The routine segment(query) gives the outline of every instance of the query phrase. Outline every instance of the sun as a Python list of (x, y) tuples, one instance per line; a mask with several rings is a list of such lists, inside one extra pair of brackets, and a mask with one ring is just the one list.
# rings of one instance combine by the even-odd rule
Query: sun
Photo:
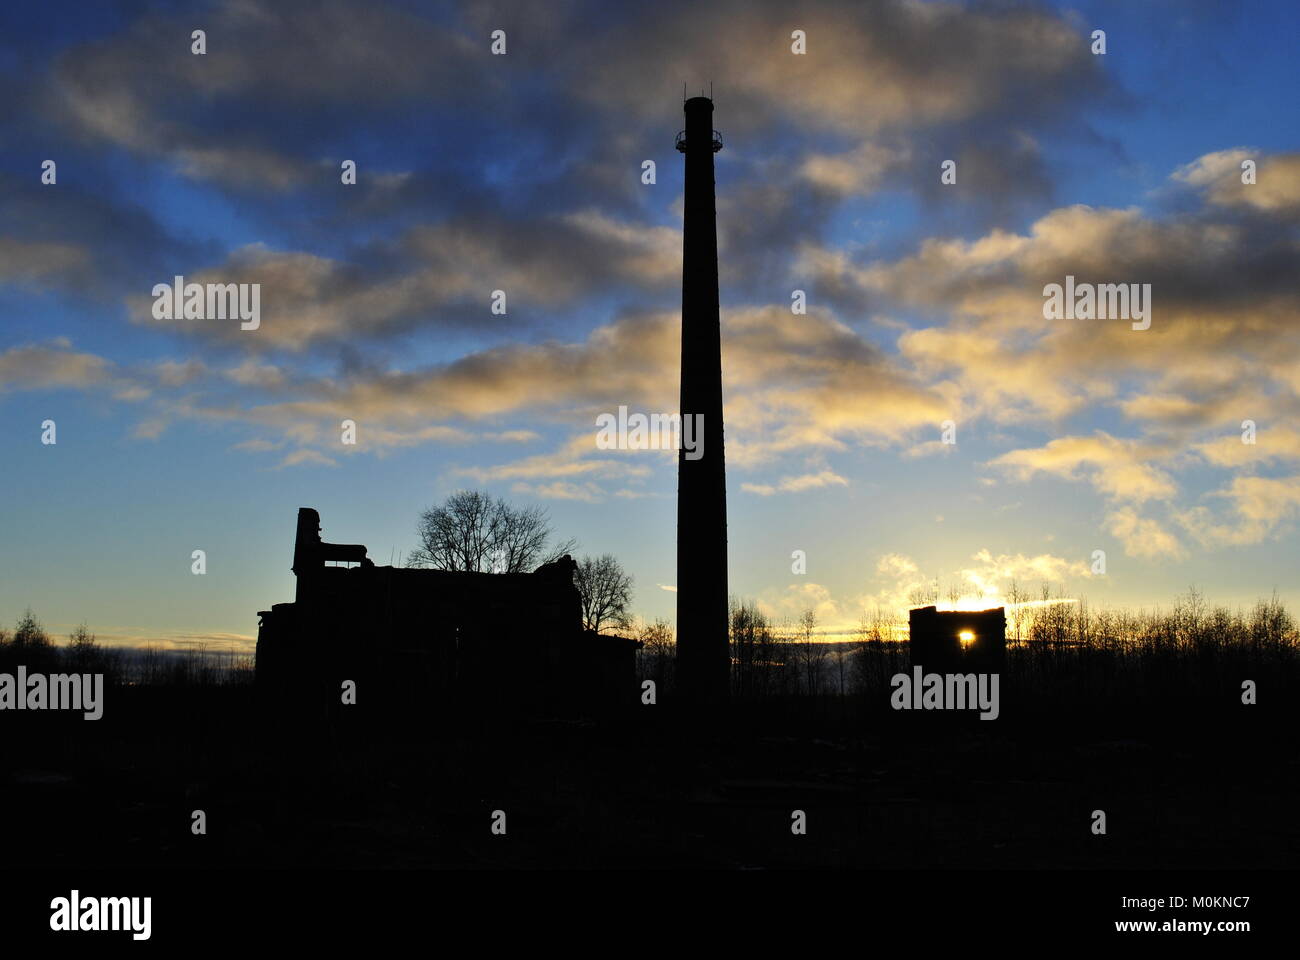
[(973, 632), (968, 630), (959, 632), (958, 639), (963, 646), (967, 646), (974, 642), (975, 636)]

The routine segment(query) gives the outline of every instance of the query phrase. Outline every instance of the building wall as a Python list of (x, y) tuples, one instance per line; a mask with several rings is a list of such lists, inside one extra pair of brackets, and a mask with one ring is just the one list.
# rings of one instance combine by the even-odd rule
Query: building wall
[(276, 605), (262, 615), (257, 654), (258, 684), (264, 690), (337, 698), (343, 679), (357, 682), (359, 696), (400, 710), (514, 712), (520, 710), (585, 713), (635, 698), (634, 641), (585, 633), (582, 628), (580, 598), (573, 581), (573, 560), (567, 558), (528, 574), (494, 574), (367, 566), (310, 568), (299, 573), (297, 603)]
[[(922, 666), (928, 672), (999, 672), (1005, 664), (1005, 613), (1002, 607), (983, 611), (938, 611), (934, 606), (912, 609), (909, 614), (909, 641), (912, 666)], [(975, 639), (968, 643), (963, 643), (960, 636), (964, 632), (972, 633)]]

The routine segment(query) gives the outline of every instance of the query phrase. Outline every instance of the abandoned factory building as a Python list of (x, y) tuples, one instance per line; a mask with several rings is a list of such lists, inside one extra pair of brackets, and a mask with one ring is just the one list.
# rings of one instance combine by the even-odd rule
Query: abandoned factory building
[(296, 599), (261, 612), (256, 658), (256, 678), (259, 692), (299, 702), (305, 697), (339, 704), (344, 682), (355, 682), (357, 705), (368, 703), (396, 712), (498, 711), (568, 715), (595, 712), (636, 701), (635, 656), (638, 641), (584, 631), (573, 558), (567, 555), (530, 573), (486, 573), (378, 566), (368, 559), (365, 546), (322, 542), (319, 515), (313, 508), (300, 508), (292, 569), (297, 581)]

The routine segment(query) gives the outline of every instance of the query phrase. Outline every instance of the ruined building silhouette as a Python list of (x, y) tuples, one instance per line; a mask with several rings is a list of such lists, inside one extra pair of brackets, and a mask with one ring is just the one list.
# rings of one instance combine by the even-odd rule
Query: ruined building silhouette
[(932, 672), (999, 672), (1005, 667), (1005, 610), (1001, 607), (980, 611), (938, 611), (935, 605), (912, 609), (909, 613), (909, 646), (911, 663)]
[(462, 712), (584, 714), (636, 701), (635, 640), (600, 635), (583, 629), (579, 592), (574, 583), (575, 561), (567, 555), (530, 573), (486, 573), (375, 566), (363, 545), (326, 544), (320, 537), (320, 517), (313, 508), (299, 509), (292, 569), (297, 578), (296, 600), (261, 611), (255, 676), (259, 690), (283, 708), (339, 705), (344, 681), (355, 682), (357, 702), (400, 713)]
[(683, 426), (690, 415), (702, 415), (701, 457), (689, 460), (686, 449), (679, 450), (677, 549), (677, 652), (679, 689), (686, 700), (700, 706), (725, 702), (729, 691), (728, 600), (726, 502), (714, 166), (713, 154), (723, 147), (712, 125), (713, 101), (701, 95), (684, 101), (685, 127), (675, 142), (685, 161), (680, 409)]

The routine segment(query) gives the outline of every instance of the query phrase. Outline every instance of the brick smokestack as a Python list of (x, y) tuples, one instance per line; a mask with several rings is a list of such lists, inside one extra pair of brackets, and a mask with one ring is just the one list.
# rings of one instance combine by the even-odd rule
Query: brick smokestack
[(714, 167), (713, 155), (722, 146), (712, 127), (713, 101), (707, 97), (694, 97), (684, 102), (685, 129), (676, 142), (685, 159), (685, 184), (680, 405), (684, 438), (688, 416), (702, 415), (702, 436), (697, 459), (689, 459), (685, 447), (679, 453), (677, 553), (677, 654), (679, 686), (688, 702), (701, 706), (721, 704), (728, 698), (730, 681), (725, 473)]

